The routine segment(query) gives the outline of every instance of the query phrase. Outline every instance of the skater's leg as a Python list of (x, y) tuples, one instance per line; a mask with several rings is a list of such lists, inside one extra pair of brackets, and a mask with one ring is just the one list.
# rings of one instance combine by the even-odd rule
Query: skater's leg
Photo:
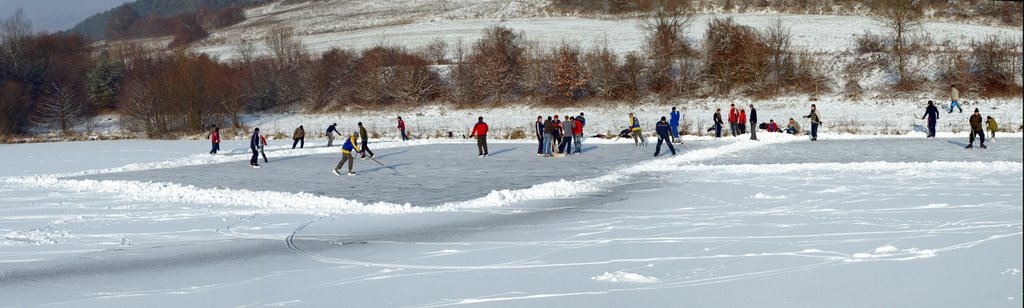
[(264, 148), (260, 148), (260, 153), (262, 156), (265, 162), (269, 162), (265, 153), (265, 149)]
[(660, 152), (660, 149), (662, 145), (663, 140), (659, 135), (656, 146), (656, 150), (654, 154), (654, 156), (658, 156)]
[(301, 138), (300, 139), (300, 148), (304, 148), (304, 137), (303, 137)]
[(672, 142), (675, 142), (679, 140), (678, 127), (677, 125), (672, 125), (674, 126), (670, 126), (672, 139)]
[(575, 153), (581, 153), (582, 135), (580, 134), (576, 134), (574, 135), (575, 149)]
[(293, 144), (292, 149), (295, 149), (299, 142), (299, 139), (293, 139)]
[(327, 146), (329, 147), (333, 145), (333, 141), (334, 139), (333, 134), (328, 133), (330, 134), (327, 135), (328, 139), (328, 144)]
[(975, 140), (976, 131), (974, 131), (972, 130), (969, 135), (969, 142), (968, 146), (973, 146), (973, 144)]
[(257, 165), (258, 163), (258, 156), (259, 154), (257, 150), (256, 149), (252, 149), (252, 155), (250, 161), (250, 165)]
[(483, 152), (484, 155), (489, 155), (488, 145), (487, 144), (486, 135), (481, 135), (480, 138), (482, 144)]
[(675, 151), (674, 147), (671, 142), (666, 142), (668, 147), (673, 155), (677, 154), (676, 153), (676, 149)]
[(363, 139), (362, 142), (362, 148), (365, 152), (365, 153), (371, 157), (375, 156), (374, 155), (374, 153), (368, 148), (367, 139)]
[(543, 136), (538, 136), (538, 149), (537, 153), (538, 155), (542, 155), (544, 154), (543, 152), (544, 140)]
[(639, 132), (637, 131), (632, 131), (631, 133), (634, 140), (635, 146), (639, 146)]
[(756, 125), (756, 123), (751, 123), (751, 135), (750, 140), (757, 140), (756, 133), (758, 129), (758, 128)]

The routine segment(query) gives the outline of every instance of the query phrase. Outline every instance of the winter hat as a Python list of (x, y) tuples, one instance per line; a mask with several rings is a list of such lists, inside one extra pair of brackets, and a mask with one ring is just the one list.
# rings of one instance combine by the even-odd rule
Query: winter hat
[(478, 116), (478, 121), (483, 121), (483, 117), (481, 115), (479, 118)]
[(358, 122), (357, 124), (358, 126), (362, 126), (364, 124), (362, 122)]
[(554, 119), (558, 119), (559, 117), (560, 116), (556, 115), (555, 114)]
[(255, 132), (259, 132), (260, 131), (259, 128), (255, 128), (254, 131)]
[(977, 108), (973, 111), (976, 113), (979, 113), (980, 112), (979, 108)]
[(666, 117), (662, 116), (661, 119), (661, 121), (665, 121), (666, 119)]
[(676, 107), (672, 107), (672, 110), (675, 111), (676, 109)]

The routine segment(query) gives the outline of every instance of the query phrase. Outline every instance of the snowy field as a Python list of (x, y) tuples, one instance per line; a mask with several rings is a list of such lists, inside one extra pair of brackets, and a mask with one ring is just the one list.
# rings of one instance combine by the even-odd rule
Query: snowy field
[(205, 155), (208, 144), (202, 141), (125, 141), (0, 145), (0, 306), (276, 306), (429, 307), (483, 304), (490, 306), (653, 307), (821, 307), (1020, 307), (1022, 303), (1022, 216), (1024, 160), (1020, 135), (1003, 134), (985, 150), (963, 150), (965, 138), (872, 137), (829, 134), (812, 143), (801, 137), (761, 134), (762, 140), (689, 138), (677, 156), (652, 158), (653, 146), (637, 149), (628, 141), (587, 140), (581, 156), (552, 159), (537, 158), (535, 142), (492, 142), (490, 158), (476, 158), (474, 145), (462, 140), (375, 141), (370, 145), (386, 168), (367, 160), (356, 160), (357, 177), (337, 177), (329, 173), (341, 154), (314, 140), (303, 150), (273, 142), (263, 169), (250, 169), (244, 141), (225, 141), (223, 155)]

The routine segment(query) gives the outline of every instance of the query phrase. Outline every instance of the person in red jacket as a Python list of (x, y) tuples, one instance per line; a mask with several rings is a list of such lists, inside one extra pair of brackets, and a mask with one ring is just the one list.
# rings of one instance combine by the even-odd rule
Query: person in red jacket
[(780, 132), (778, 125), (772, 118), (768, 124), (767, 131), (770, 132)]
[(738, 119), (738, 115), (737, 108), (736, 110), (734, 103), (729, 106), (731, 107), (729, 113), (728, 117), (728, 121), (730, 125), (730, 131), (732, 135), (732, 136), (736, 137), (739, 129), (737, 123)]
[(574, 147), (575, 145), (574, 152), (576, 154), (581, 154), (581, 147), (583, 132), (583, 120), (582, 116), (574, 118), (575, 124), (572, 131), (574, 142)]
[(406, 133), (406, 127), (405, 123), (402, 118), (401, 116), (397, 117), (398, 124), (398, 128), (400, 131), (401, 137), (403, 141), (405, 141), (409, 140)]
[(220, 150), (219, 144), (221, 141), (219, 134), (219, 128), (215, 125), (213, 126), (214, 130), (210, 133), (209, 137), (211, 141), (212, 145), (212, 150), (211, 148), (210, 154), (218, 154), (216, 153)]
[(267, 146), (267, 142), (265, 136), (261, 134), (259, 136), (260, 140), (260, 144), (259, 151), (263, 158), (265, 162), (265, 163), (269, 162), (265, 153), (265, 147)]
[(471, 133), (470, 138), (477, 137), (477, 143), (479, 153), (478, 157), (484, 157), (488, 156), (488, 152), (486, 140), (486, 135), (488, 131), (488, 126), (483, 120), (482, 116), (478, 118), (478, 121), (473, 128)]
[(742, 134), (746, 134), (746, 125), (747, 117), (744, 109), (742, 108), (740, 109), (739, 110), (739, 115), (737, 120), (737, 124), (739, 128), (739, 133)]

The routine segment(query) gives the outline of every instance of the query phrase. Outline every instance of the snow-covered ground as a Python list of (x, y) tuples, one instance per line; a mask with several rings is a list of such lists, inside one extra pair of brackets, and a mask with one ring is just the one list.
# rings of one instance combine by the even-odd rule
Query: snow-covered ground
[(999, 136), (987, 149), (964, 150), (965, 137), (930, 139), (908, 136), (825, 135), (818, 142), (777, 134), (761, 134), (763, 140), (689, 138), (676, 157), (651, 158), (654, 147), (634, 148), (631, 141), (586, 140), (583, 155), (552, 159), (537, 158), (535, 143), (520, 141), (492, 142), (490, 158), (476, 158), (474, 145), (464, 140), (422, 139), (406, 143), (380, 139), (370, 145), (386, 168), (367, 160), (356, 160), (357, 177), (336, 177), (329, 172), (341, 155), (317, 140), (298, 150), (274, 141), (263, 169), (249, 169), (244, 141), (225, 141), (223, 155), (205, 155), (208, 144), (202, 141), (125, 141), (0, 145), (0, 293), (6, 306), (278, 306), (429, 307), (462, 305), (611, 307), (624, 306), (840, 306), (1019, 307), (1022, 303), (1022, 216), (1024, 160), (1020, 135)]
[[(572, 43), (587, 48), (606, 41), (609, 48), (622, 54), (642, 50), (645, 34), (639, 19), (601, 19), (574, 17), (532, 17), (504, 19), (482, 18), (425, 20), (406, 24), (373, 26), (351, 30), (340, 30), (298, 36), (308, 51), (318, 54), (333, 48), (359, 50), (381, 44), (406, 47), (412, 49), (422, 48), (438, 37), (453, 47), (460, 41), (467, 49), (482, 36), (484, 29), (499, 25), (523, 32), (526, 39), (538, 42), (542, 48), (552, 48), (563, 42)], [(838, 52), (854, 49), (855, 39), (866, 32), (881, 34), (886, 31), (879, 22), (868, 16), (838, 15), (741, 14), (699, 14), (695, 18), (684, 34), (691, 43), (699, 43), (703, 38), (710, 20), (714, 18), (731, 18), (737, 23), (763, 29), (780, 19), (791, 30), (793, 47), (797, 50), (824, 52)], [(963, 47), (973, 39), (991, 36), (1020, 41), (1020, 28), (983, 26), (939, 21), (929, 21), (922, 24), (921, 32), (929, 34), (936, 42), (951, 41), (954, 47)], [(221, 36), (214, 34), (208, 42), (200, 42), (193, 50), (226, 59), (234, 58), (235, 46), (240, 39), (257, 40), (266, 29), (237, 26), (238, 30), (228, 29)], [(294, 20), (299, 23), (306, 22), (303, 18)], [(346, 23), (331, 23), (342, 27)]]

